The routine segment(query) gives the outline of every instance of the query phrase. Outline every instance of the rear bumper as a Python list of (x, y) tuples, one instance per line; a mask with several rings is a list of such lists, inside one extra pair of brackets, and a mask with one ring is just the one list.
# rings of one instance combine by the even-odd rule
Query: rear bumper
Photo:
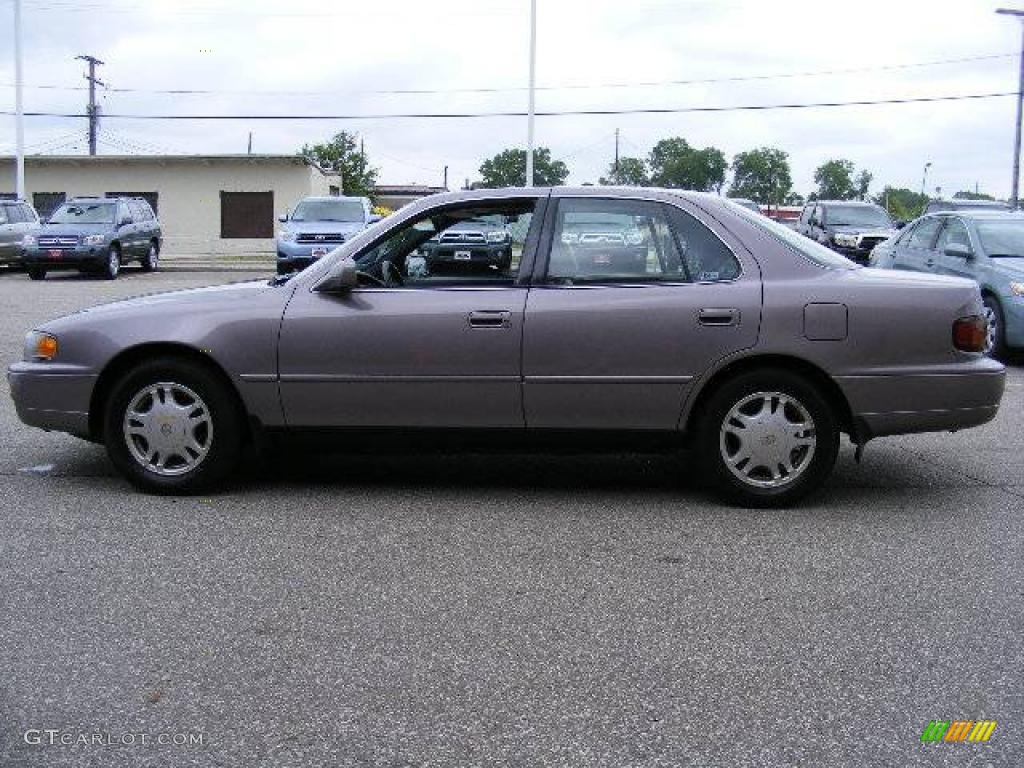
[(889, 435), (937, 431), (955, 431), (981, 425), (993, 419), (997, 414), (1005, 383), (1005, 369), (998, 362), (985, 358), (969, 364), (966, 371), (933, 373), (837, 376), (836, 381), (846, 396), (860, 437), (867, 439)]
[(66, 432), (86, 439), (90, 438), (89, 421), (89, 406), (97, 375), (74, 372), (40, 372), (38, 364), (26, 363), (15, 363), (8, 371), (7, 377), (18, 417), (25, 424), (46, 430)]

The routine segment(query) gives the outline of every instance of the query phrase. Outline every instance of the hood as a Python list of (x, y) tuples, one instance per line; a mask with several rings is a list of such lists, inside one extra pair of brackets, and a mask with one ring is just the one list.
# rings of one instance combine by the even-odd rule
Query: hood
[(215, 286), (140, 295), (90, 307), (68, 316), (123, 312), (138, 308), (144, 308), (163, 313), (177, 312), (188, 313), (202, 312), (205, 308), (228, 301), (242, 301), (249, 300), (266, 291), (280, 290), (280, 288), (270, 286), (266, 280), (256, 280)]
[(113, 229), (113, 224), (46, 224), (35, 234), (45, 236), (82, 236), (92, 234), (106, 233)]
[(287, 231), (309, 233), (343, 233), (347, 235), (361, 231), (366, 225), (362, 222), (334, 221), (304, 221), (290, 220), (281, 224), (283, 230)]

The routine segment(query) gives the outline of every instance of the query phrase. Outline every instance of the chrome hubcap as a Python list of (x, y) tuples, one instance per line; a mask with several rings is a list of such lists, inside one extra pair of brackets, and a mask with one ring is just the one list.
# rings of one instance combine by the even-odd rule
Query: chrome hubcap
[(119, 258), (116, 252), (111, 251), (108, 258), (108, 269), (111, 274), (117, 274), (120, 265)]
[(994, 310), (990, 306), (985, 306), (984, 313), (987, 323), (987, 329), (985, 353), (990, 354), (995, 347), (998, 330), (998, 319)]
[(777, 488), (790, 484), (803, 473), (810, 464), (816, 448), (815, 425), (807, 409), (792, 396), (778, 392), (759, 392), (746, 397), (734, 406), (724, 419), (720, 431), (720, 449), (722, 457), (731, 473), (745, 484), (760, 488)]
[(154, 267), (156, 266), (158, 260), (158, 256), (155, 248), (151, 246), (149, 250), (147, 258), (149, 266)]
[(213, 438), (213, 424), (208, 407), (194, 391), (180, 384), (167, 382), (160, 382), (145, 387), (134, 396), (127, 407), (123, 422), (123, 434), (130, 452), (134, 459), (148, 471), (161, 476), (173, 476), (185, 474), (199, 466), (208, 454)]

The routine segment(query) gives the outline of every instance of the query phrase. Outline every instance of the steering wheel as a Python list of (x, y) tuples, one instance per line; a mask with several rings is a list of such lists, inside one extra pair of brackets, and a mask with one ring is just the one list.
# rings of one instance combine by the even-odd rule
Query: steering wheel
[(381, 272), (384, 278), (384, 284), (389, 287), (400, 286), (404, 285), (404, 280), (398, 267), (392, 262), (388, 261), (384, 261), (381, 266)]
[(378, 287), (387, 287), (387, 282), (368, 272), (361, 271), (357, 271), (357, 278), (360, 280), (365, 280)]

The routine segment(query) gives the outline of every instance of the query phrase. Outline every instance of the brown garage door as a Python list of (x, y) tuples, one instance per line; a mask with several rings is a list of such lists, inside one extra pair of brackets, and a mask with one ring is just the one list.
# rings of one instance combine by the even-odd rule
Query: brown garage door
[(274, 233), (274, 205), (273, 192), (222, 192), (220, 193), (221, 211), (221, 238), (272, 238)]

